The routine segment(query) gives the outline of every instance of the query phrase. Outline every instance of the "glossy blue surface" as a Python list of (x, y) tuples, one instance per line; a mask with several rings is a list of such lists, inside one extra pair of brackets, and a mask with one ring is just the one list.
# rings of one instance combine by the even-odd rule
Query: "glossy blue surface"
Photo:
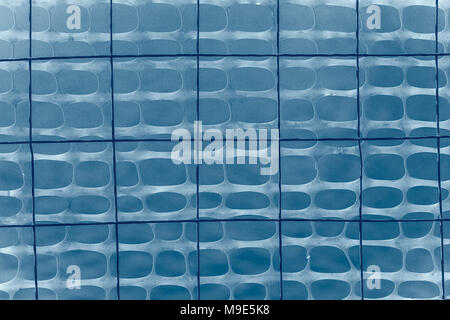
[[(61, 0), (0, 0), (0, 231), (0, 299), (435, 299), (448, 298), (450, 261), (450, 134), (449, 57), (433, 55), (448, 52), (450, 5), (444, 1), (426, 0), (372, 3), (368, 0), (272, 0), (250, 1), (183, 0), (142, 1), (136, 0), (65, 1)], [(175, 164), (170, 157), (176, 142), (169, 139), (175, 128), (194, 132), (194, 120), (201, 120), (205, 129), (225, 130), (232, 128), (280, 129), (280, 170), (270, 175), (261, 175), (262, 164)], [(79, 28), (68, 27), (73, 3), (80, 14)], [(382, 20), (376, 29), (369, 23), (375, 4)], [(381, 273), (376, 289), (371, 280), (373, 267)], [(72, 288), (74, 277), (81, 280), (80, 287)]]

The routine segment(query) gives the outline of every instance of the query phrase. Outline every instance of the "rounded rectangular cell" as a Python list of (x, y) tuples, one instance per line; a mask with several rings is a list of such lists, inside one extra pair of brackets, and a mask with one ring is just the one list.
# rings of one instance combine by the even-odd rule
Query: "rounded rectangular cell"
[[(9, 62), (0, 62), (0, 142), (25, 142), (29, 140), (29, 116), (30, 112), (29, 101), (29, 67), (27, 62), (21, 61), (11, 61)], [(0, 9), (1, 12), (1, 4)]]
[(201, 220), (199, 226), (200, 254), (197, 258), (197, 252), (193, 252), (189, 257), (190, 265), (194, 272), (197, 268), (199, 259), (200, 285), (200, 300), (262, 300), (266, 299), (273, 300), (280, 299), (280, 290), (279, 243), (278, 222), (270, 221), (227, 221)]
[(115, 229), (114, 225), (100, 224), (102, 225), (74, 226), (36, 226), (37, 270), (40, 299), (77, 300), (95, 300), (116, 299), (117, 285), (117, 280), (114, 269), (116, 265), (116, 252)]
[[(365, 299), (442, 299), (441, 244), (440, 221), (380, 221), (362, 222), (362, 261), (364, 276), (363, 288)], [(351, 234), (356, 234), (356, 230), (352, 230)], [(363, 219), (368, 218), (364, 214)], [(361, 254), (358, 252), (358, 259)]]
[[(362, 208), (363, 214), (367, 214), (369, 219), (388, 219), (423, 220), (439, 218), (440, 211), (439, 206), (438, 166), (437, 139), (433, 138), (426, 139), (367, 140), (361, 143), (363, 165), (362, 188)], [(442, 196), (444, 200), (448, 197), (448, 190), (442, 187)]]
[[(0, 300), (36, 300), (36, 294), (34, 264), (33, 235), (33, 228), (31, 227), (8, 227), (0, 228), (0, 266), (1, 270), (0, 281)], [(38, 293), (45, 295), (42, 291)]]
[[(390, 55), (413, 54), (432, 54), (436, 53), (436, 39), (435, 35), (436, 21), (436, 0), (430, 0), (398, 1), (392, 4), (392, 1), (382, 0), (375, 2), (368, 0), (361, 0), (359, 5), (360, 21), (360, 30), (359, 34), (360, 46), (360, 53), (366, 53), (380, 55), (386, 54)], [(438, 31), (444, 30), (445, 22), (445, 15), (444, 10), (439, 9), (438, 17), (439, 21)], [(438, 51), (442, 51), (442, 46), (440, 43)], [(424, 59), (429, 59), (434, 60), (433, 56)]]
[[(280, 113), (281, 139), (345, 139), (357, 137), (358, 118), (357, 87), (357, 68), (355, 59), (343, 59), (318, 57), (308, 59), (286, 58), (282, 57), (280, 61)], [(360, 71), (360, 85), (365, 82), (364, 71)]]
[(357, 25), (356, 2), (345, 0), (319, 1), (311, 0), (281, 0), (279, 4), (279, 50), (280, 54), (297, 55), (334, 54), (357, 54), (357, 46), (356, 33)]
[(21, 59), (29, 57), (29, 44), (30, 46), (29, 31), (30, 27), (29, 22), (29, 0), (20, 0), (16, 1), (0, 0), (0, 39), (0, 59)]
[[(450, 273), (449, 275), (450, 266), (450, 213), (447, 208), (442, 210), (444, 210), (442, 218), (444, 219), (442, 222), (442, 228), (443, 246), (441, 252), (437, 253), (436, 251), (436, 257), (441, 260), (443, 264), (445, 293), (445, 297), (447, 300), (449, 296), (450, 282)], [(440, 230), (436, 230), (434, 233), (438, 235)], [(436, 224), (439, 228), (439, 222), (436, 222)]]
[[(197, 270), (190, 258), (197, 253), (197, 230), (196, 223), (168, 222), (162, 223), (122, 224), (118, 226), (119, 248), (120, 300), (197, 300)], [(116, 277), (116, 257), (115, 252), (111, 258), (112, 275)]]
[(152, 2), (136, 0), (113, 0), (112, 15), (113, 24), (112, 28), (113, 34), (113, 53), (116, 55), (168, 55), (195, 54), (197, 51), (196, 47), (197, 37), (197, 2), (193, 0), (170, 1), (166, 0), (158, 2)]
[[(359, 222), (333, 221), (283, 221), (281, 226), (282, 240), (282, 249), (281, 253), (283, 278), (283, 300), (354, 300), (361, 299), (361, 278), (359, 252), (360, 247), (359, 234)], [(276, 264), (281, 260), (278, 248), (274, 256)]]
[[(191, 176), (191, 167), (195, 169), (192, 159), (187, 163), (172, 157), (172, 152), (179, 142), (163, 141), (143, 141), (139, 142), (116, 142), (116, 155), (117, 191), (118, 197), (117, 202), (120, 221), (164, 220), (182, 220), (193, 219), (197, 216), (196, 203), (196, 185)], [(185, 151), (192, 154), (191, 149)]]
[(440, 13), (438, 18), (439, 24), (438, 37), (439, 45), (438, 49), (440, 53), (445, 52), (445, 53), (449, 52), (450, 47), (450, 43), (449, 28), (448, 20), (450, 16), (450, 4), (446, 2), (442, 1), (441, 0), (438, 4), (439, 8), (439, 13)]
[(226, 3), (216, 0), (209, 0), (205, 1), (201, 1), (200, 7), (199, 28), (200, 33), (199, 50), (200, 54), (261, 55), (272, 55), (277, 53), (277, 3), (275, 0), (253, 1), (246, 3)]
[(450, 74), (450, 61), (449, 57), (446, 56), (439, 58), (438, 63), (439, 69), (440, 71), (438, 75), (440, 84), (443, 83), (443, 85), (439, 87), (439, 117), (440, 131), (440, 135), (445, 136), (450, 136), (450, 94), (448, 94), (448, 90), (449, 86), (448, 81)]
[(115, 220), (114, 178), (113, 155), (112, 143), (100, 142), (83, 142), (73, 143), (58, 142), (54, 143), (34, 143), (34, 170), (35, 204), (36, 222), (41, 223), (51, 222), (72, 223), (86, 221), (110, 222)]
[[(198, 164), (198, 175), (199, 191), (198, 195), (199, 213), (200, 217), (217, 219), (242, 218), (263, 219), (270, 218), (274, 219), (279, 217), (279, 197), (278, 174), (279, 170), (278, 142), (271, 141), (270, 157), (266, 158), (250, 157), (246, 159), (235, 156), (230, 158), (230, 152), (243, 150), (244, 141), (233, 142), (221, 140), (219, 148), (226, 157), (217, 161), (204, 157), (202, 164)], [(189, 177), (194, 185), (197, 181), (196, 166), (189, 166)], [(255, 150), (253, 146), (250, 150)]]
[(111, 120), (112, 109), (111, 80), (111, 67), (109, 59), (83, 59), (77, 60), (68, 59), (64, 60), (50, 60), (40, 61), (32, 64), (32, 114), (33, 136), (34, 141), (52, 141), (64, 139), (73, 140), (93, 140), (110, 139), (112, 135)]
[[(440, 170), (441, 192), (441, 197), (440, 197), (442, 204), (442, 208), (443, 214), (449, 212), (450, 208), (450, 201), (449, 197), (450, 185), (450, 138), (440, 138)], [(441, 129), (441, 135), (443, 130)]]
[(114, 90), (115, 132), (117, 137), (150, 138), (157, 138), (169, 140), (173, 131), (177, 129), (186, 129), (193, 134), (193, 122), (196, 118), (197, 111), (196, 97), (197, 79), (196, 58), (181, 57), (183, 58), (141, 58), (131, 59), (119, 58), (114, 60)]
[(29, 144), (0, 144), (0, 225), (24, 225), (32, 223), (33, 204), (32, 199), (32, 181), (31, 158), (32, 160)]
[(357, 216), (359, 211), (360, 175), (361, 169), (358, 142), (354, 140), (331, 140), (329, 141), (282, 141), (281, 146), (281, 209), (283, 218), (314, 219), (322, 219), (333, 218), (349, 219)]
[(32, 57), (50, 57), (93, 56), (110, 55), (110, 34), (111, 30), (110, 23), (110, 1), (106, 0), (97, 1), (93, 0), (82, 0), (75, 3), (67, 0), (59, 1), (35, 0), (30, 0), (32, 3)]
[(361, 124), (361, 135), (368, 138), (430, 137), (437, 136), (436, 124), (437, 120), (436, 77), (438, 77), (438, 83), (442, 93), (439, 99), (439, 110), (441, 126), (450, 118), (450, 105), (444, 89), (448, 82), (444, 66), (440, 66), (437, 72), (434, 59), (430, 60), (420, 60), (415, 57), (398, 57), (394, 58), (370, 57), (360, 58), (360, 70), (365, 76), (365, 80), (360, 90)]
[(250, 57), (202, 57), (200, 62), (199, 79), (199, 113), (198, 117), (206, 131), (208, 128), (219, 129), (224, 135), (227, 129), (249, 128), (260, 129), (273, 129), (278, 128), (277, 67), (277, 59), (272, 57), (262, 57), (258, 58)]

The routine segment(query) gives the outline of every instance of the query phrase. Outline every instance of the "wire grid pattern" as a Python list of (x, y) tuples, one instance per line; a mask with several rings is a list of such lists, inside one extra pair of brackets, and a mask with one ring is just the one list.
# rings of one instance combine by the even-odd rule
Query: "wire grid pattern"
[[(313, 139), (291, 138), (280, 138), (279, 141), (312, 141), (353, 140), (358, 142), (360, 160), (359, 201), (359, 219), (310, 219), (282, 218), (281, 191), (281, 148), (279, 143), (279, 170), (278, 174), (279, 210), (277, 219), (216, 219), (212, 221), (273, 221), (278, 223), (280, 263), (280, 299), (283, 299), (282, 234), (281, 230), (283, 221), (324, 221), (355, 222), (359, 223), (359, 235), (361, 294), (361, 299), (364, 299), (364, 277), (362, 241), (362, 223), (368, 221), (372, 223), (383, 222), (398, 222), (407, 221), (402, 219), (388, 220), (365, 220), (362, 216), (362, 192), (363, 166), (361, 142), (372, 140), (399, 140), (432, 139), (437, 141), (439, 209), (439, 219), (433, 219), (413, 220), (417, 222), (421, 221), (440, 222), (442, 292), (442, 299), (446, 299), (444, 272), (444, 247), (443, 222), (450, 219), (444, 219), (442, 213), (442, 198), (440, 156), (441, 139), (450, 137), (440, 134), (439, 101), (439, 57), (450, 55), (450, 53), (438, 52), (439, 0), (436, 0), (435, 53), (418, 54), (366, 54), (360, 53), (359, 28), (360, 21), (359, 0), (356, 0), (356, 15), (357, 19), (356, 38), (356, 53), (350, 54), (280, 54), (279, 44), (280, 40), (280, 0), (277, 0), (276, 18), (277, 22), (277, 54), (229, 54), (225, 55), (201, 54), (199, 49), (200, 31), (200, 8), (201, 0), (197, 0), (197, 25), (196, 54), (190, 54), (162, 55), (158, 54), (128, 55), (113, 55), (113, 0), (110, 0), (110, 55), (55, 57), (32, 58), (32, 22), (33, 0), (29, 0), (29, 58), (22, 58), (0, 59), (1, 62), (18, 61), (27, 61), (29, 70), (29, 103), (30, 107), (29, 130), (29, 141), (2, 141), (0, 144), (29, 144), (31, 153), (32, 189), (32, 200), (33, 204), (32, 219), (32, 224), (22, 224), (0, 225), (0, 228), (20, 227), (33, 229), (34, 273), (36, 299), (39, 299), (36, 244), (36, 227), (91, 225), (115, 225), (115, 241), (117, 276), (117, 298), (120, 299), (120, 283), (118, 225), (123, 224), (188, 222), (195, 223), (197, 228), (197, 298), (200, 299), (200, 246), (199, 227), (201, 223), (208, 223), (208, 221), (200, 219), (199, 210), (199, 164), (196, 165), (196, 219), (173, 220), (118, 221), (117, 199), (116, 166), (116, 142), (166, 141), (162, 139), (115, 139), (114, 110), (114, 58), (164, 57), (196, 57), (196, 94), (197, 98), (196, 111), (196, 119), (199, 120), (199, 65), (200, 57), (217, 56), (224, 57), (276, 57), (277, 73), (277, 95), (278, 129), (281, 130), (280, 117), (280, 57), (354, 57), (356, 61), (358, 127), (357, 128), (357, 138), (317, 138)], [(33, 141), (32, 106), (32, 61), (47, 60), (76, 59), (80, 58), (109, 58), (111, 72), (112, 128), (112, 139)], [(36, 223), (35, 210), (34, 154), (33, 149), (33, 144), (60, 143), (73, 143), (111, 142), (113, 149), (114, 192), (115, 214), (114, 222), (47, 223)], [(360, 75), (360, 57), (402, 57), (434, 57), (436, 72), (436, 96), (437, 136), (429, 136), (370, 138), (361, 136), (360, 89), (359, 81)]]

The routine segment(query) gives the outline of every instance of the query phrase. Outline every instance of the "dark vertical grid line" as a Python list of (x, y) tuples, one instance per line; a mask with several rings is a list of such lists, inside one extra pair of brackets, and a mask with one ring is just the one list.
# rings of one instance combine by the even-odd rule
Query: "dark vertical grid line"
[[(197, 248), (197, 300), (200, 300), (200, 238), (200, 225), (199, 218), (200, 220), (199, 205), (199, 162), (196, 165), (196, 214)], [(200, 0), (197, 0), (197, 14), (196, 53), (196, 112), (196, 116), (197, 122), (200, 118), (199, 113), (199, 100), (200, 96), (199, 91), (199, 79), (200, 75), (199, 70), (199, 64), (200, 42)], [(197, 163), (199, 159), (199, 143), (197, 138), (195, 143), (197, 155)], [(193, 129), (196, 130), (196, 128)], [(200, 138), (203, 139), (203, 137)]]
[(356, 65), (357, 69), (356, 73), (357, 81), (357, 113), (358, 111), (357, 120), (357, 131), (358, 139), (361, 138), (360, 125), (361, 121), (360, 110), (360, 75), (359, 68), (360, 70), (359, 61), (359, 50), (360, 52), (359, 43), (359, 27), (360, 23), (359, 6), (359, 0), (356, 0)]
[(357, 103), (357, 124), (358, 146), (360, 161), (360, 168), (359, 191), (359, 238), (360, 270), (360, 280), (361, 300), (364, 300), (364, 273), (363, 262), (362, 223), (362, 195), (363, 187), (362, 183), (363, 175), (363, 163), (361, 141), (361, 117), (360, 94), (360, 73), (359, 50), (359, 33), (360, 23), (359, 4), (359, 0), (356, 0), (356, 69)]
[(361, 142), (362, 141), (358, 140), (358, 145), (360, 161), (360, 176), (359, 187), (360, 191), (359, 196), (359, 217), (358, 221), (359, 225), (359, 244), (360, 266), (360, 280), (361, 300), (364, 300), (364, 276), (363, 255), (363, 238), (362, 229), (363, 231), (362, 224), (362, 203), (363, 199), (362, 194), (363, 187), (362, 183), (363, 175), (363, 170), (362, 149)]
[(437, 164), (438, 168), (438, 186), (439, 198), (440, 230), (440, 235), (441, 257), (441, 271), (442, 293), (442, 299), (446, 299), (445, 286), (445, 281), (444, 258), (444, 233), (443, 235), (444, 230), (443, 226), (444, 222), (443, 223), (442, 202), (442, 191), (441, 184), (440, 155), (440, 137), (438, 137), (437, 140), (438, 162)]
[(116, 262), (116, 275), (117, 299), (120, 300), (120, 272), (119, 267), (120, 263), (119, 252), (119, 243), (118, 220), (117, 191), (117, 181), (116, 158), (115, 135), (115, 115), (114, 92), (114, 71), (113, 48), (113, 0), (110, 0), (110, 60), (111, 94), (111, 124), (112, 128), (111, 131), (112, 137), (113, 159), (114, 192), (115, 216), (115, 230)]
[(29, 59), (28, 63), (29, 75), (29, 133), (29, 144), (31, 156), (31, 169), (32, 191), (32, 218), (33, 240), (34, 262), (34, 272), (35, 292), (35, 296), (36, 300), (39, 300), (38, 285), (37, 260), (36, 237), (36, 230), (35, 207), (35, 192), (34, 169), (34, 156), (32, 138), (33, 135), (32, 130), (32, 58), (32, 1), (34, 0), (29, 0)]
[[(444, 258), (444, 247), (443, 222), (442, 199), (441, 176), (441, 172), (440, 165), (441, 161), (440, 146), (440, 122), (439, 99), (439, 69), (438, 56), (439, 55), (435, 55), (436, 81), (436, 111), (437, 139), (437, 164), (438, 182), (439, 204), (440, 225), (440, 229), (441, 263), (441, 271), (442, 293), (442, 299), (446, 299), (445, 288), (445, 281)], [(440, 1), (436, 0), (435, 5), (436, 6), (435, 10), (435, 53), (437, 54), (439, 49), (439, 40), (438, 36), (439, 20), (439, 2)]]
[(278, 188), (279, 197), (278, 202), (279, 207), (278, 220), (279, 245), (280, 277), (280, 300), (283, 300), (283, 275), (282, 234), (282, 201), (281, 172), (282, 168), (281, 163), (281, 128), (280, 93), (280, 49), (279, 45), (280, 41), (280, 0), (277, 0), (277, 58), (277, 95), (278, 129)]

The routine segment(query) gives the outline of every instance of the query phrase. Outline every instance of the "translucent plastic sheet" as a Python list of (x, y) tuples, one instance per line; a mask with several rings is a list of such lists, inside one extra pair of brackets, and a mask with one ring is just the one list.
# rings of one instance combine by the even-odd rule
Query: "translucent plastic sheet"
[[(448, 51), (449, 5), (445, 1), (425, 0), (359, 0), (159, 0), (70, 0), (0, 0), (0, 299), (441, 299), (447, 297), (449, 261), (450, 104), (448, 90), (449, 62)], [(176, 143), (170, 136), (178, 128), (194, 134), (196, 121), (201, 121), (204, 129), (258, 129), (279, 130), (279, 161), (279, 170), (271, 175), (260, 175), (261, 164), (216, 164), (174, 163), (170, 155)]]

